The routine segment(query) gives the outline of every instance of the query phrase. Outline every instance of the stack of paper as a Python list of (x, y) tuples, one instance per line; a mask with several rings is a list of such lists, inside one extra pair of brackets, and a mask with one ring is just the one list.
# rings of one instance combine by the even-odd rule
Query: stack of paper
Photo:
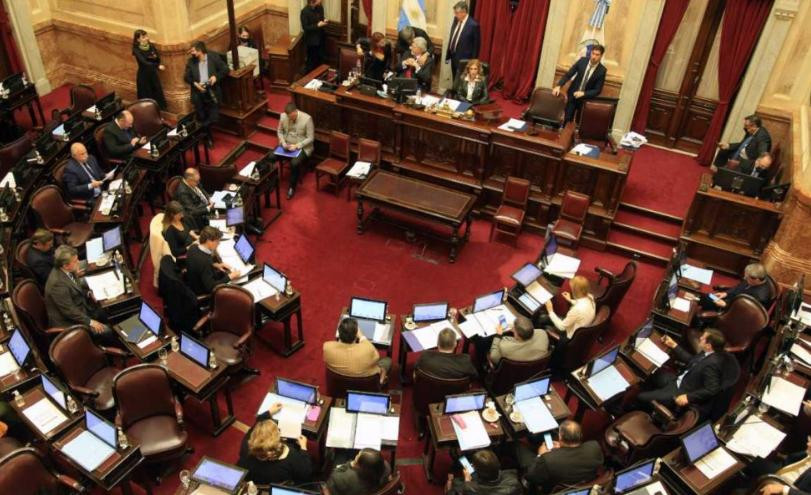
[(92, 105), (86, 109), (86, 112), (95, 113), (96, 109), (96, 105), (94, 104)]
[(458, 338), (462, 337), (459, 333), (448, 320), (443, 320), (411, 331), (411, 332), (418, 341), (423, 350), (428, 350), (437, 347), (437, 342), (439, 334), (444, 328), (452, 328), (456, 333)]
[(735, 458), (723, 447), (719, 447), (698, 461), (695, 465), (697, 469), (709, 479), (712, 479), (721, 474), (728, 469), (733, 466), (736, 462)]
[(452, 416), (451, 420), (461, 451), (473, 450), (486, 447), (490, 445), (491, 441), (486, 431), (484, 424), (478, 411), (470, 411), (465, 413)]
[(43, 434), (47, 434), (62, 423), (68, 419), (65, 415), (50, 399), (42, 399), (23, 410), (23, 413), (30, 422)]
[(255, 161), (251, 161), (239, 171), (239, 175), (246, 178), (250, 177), (253, 173), (255, 166), (256, 162)]
[(96, 300), (100, 301), (108, 299), (113, 299), (125, 293), (123, 276), (115, 270), (109, 270), (98, 274), (86, 275), (85, 279)]
[(85, 243), (86, 253), (87, 262), (96, 264), (100, 262), (104, 257), (103, 241), (102, 237), (98, 237), (90, 239)]
[(400, 417), (398, 416), (383, 416), (382, 433), (382, 441), (398, 442)]
[(356, 178), (360, 179), (364, 178), (369, 174), (371, 167), (371, 162), (357, 161), (353, 166), (346, 174), (347, 176)]
[(537, 281), (536, 281), (526, 287), (526, 291), (532, 296), (532, 298), (540, 304), (545, 304), (547, 301), (552, 299), (553, 295), (547, 291), (545, 287)]
[(278, 421), (285, 420), (301, 423), (305, 422), (308, 406), (305, 402), (271, 393), (268, 393), (265, 397), (257, 412), (257, 415), (267, 412), (271, 405), (277, 403), (282, 403), (282, 409), (272, 417)]
[(525, 121), (513, 118), (510, 118), (507, 122), (497, 127), (502, 130), (510, 131), (510, 132), (523, 130), (527, 125)]
[(433, 95), (425, 94), (419, 100), (415, 100), (417, 104), (421, 104), (425, 106), (425, 107), (429, 107), (437, 104), (441, 101), (439, 97)]
[(626, 390), (630, 386), (627, 381), (612, 364), (588, 379), (589, 386), (601, 401), (605, 401)]
[(89, 431), (83, 431), (83, 432), (63, 446), (60, 450), (66, 455), (72, 459), (86, 470), (90, 472), (95, 470), (116, 451)]
[(226, 191), (216, 191), (211, 195), (211, 200), (214, 204), (214, 208), (223, 210), (228, 208), (225, 201), (226, 198), (231, 198), (232, 202), (236, 196), (236, 192)]
[(254, 302), (258, 302), (269, 297), (275, 296), (279, 292), (260, 277), (253, 280), (241, 286), (243, 288), (250, 292), (253, 298)]
[(297, 439), (301, 436), (302, 432), (302, 423), (288, 417), (278, 420), (278, 426), (280, 431), (280, 435), (284, 438)]
[(669, 354), (660, 348), (649, 338), (646, 338), (642, 340), (641, 344), (637, 346), (637, 349), (641, 354), (658, 368), (664, 365), (670, 358)]
[(578, 270), (581, 263), (579, 259), (555, 252), (550, 258), (547, 265), (543, 271), (547, 273), (562, 278), (573, 278)]
[(705, 269), (693, 266), (686, 263), (681, 265), (681, 276), (705, 285), (711, 285), (713, 270)]
[(668, 493), (660, 481), (656, 481), (656, 482), (646, 485), (640, 488), (633, 490), (626, 495), (659, 495)]
[(754, 415), (750, 415), (742, 425), (737, 430), (728, 442), (726, 446), (733, 451), (747, 456), (766, 458), (773, 452), (786, 436), (786, 434), (760, 418)]
[(622, 138), (620, 142), (620, 146), (630, 148), (637, 149), (647, 142), (647, 139), (642, 135), (638, 133), (632, 131), (625, 134)]
[(536, 396), (532, 398), (516, 402), (514, 406), (520, 413), (527, 428), (532, 433), (538, 433), (548, 431), (557, 428), (558, 424), (541, 398)]
[(306, 90), (307, 89), (314, 90), (318, 90), (324, 82), (318, 79), (314, 79), (310, 81), (304, 86)]
[(802, 323), (806, 325), (811, 326), (811, 305), (806, 303), (802, 303), (795, 316), (794, 317), (795, 319), (799, 319)]
[(7, 185), (11, 188), (16, 188), (16, 181), (13, 172), (8, 172), (0, 182), (0, 187), (4, 187)]
[(5, 352), (2, 354), (0, 354), (0, 377), (8, 375), (16, 372), (19, 368), (11, 352)]
[(327, 433), (326, 446), (332, 448), (338, 448), (351, 449), (354, 445), (355, 426), (357, 415), (352, 413), (347, 413), (344, 408), (332, 407), (329, 412), (329, 421)]
[(65, 133), (64, 124), (60, 124), (59, 126), (52, 131), (52, 136), (58, 140), (62, 140), (65, 135)]
[(228, 234), (229, 230), (227, 226), (227, 222), (224, 218), (222, 219), (209, 219), (209, 225), (216, 228), (222, 232)]
[(684, 298), (680, 297), (676, 297), (670, 300), (670, 305), (672, 309), (686, 313), (690, 311), (691, 306), (690, 301)]
[(465, 315), (466, 321), (459, 325), (464, 335), (469, 338), (474, 335), (487, 336), (496, 334), (497, 328), (500, 324), (500, 317), (503, 316), (506, 321), (507, 327), (512, 326), (516, 318), (514, 314), (510, 311), (503, 304), (493, 308), (475, 313)]
[(380, 450), (382, 440), (383, 422), (384, 416), (373, 414), (357, 413), (357, 417), (355, 426), (354, 445), (354, 449), (370, 448), (376, 450)]
[(811, 352), (805, 349), (805, 347), (800, 344), (796, 343), (792, 345), (790, 350), (792, 354), (804, 362), (806, 365), (811, 366)]
[(167, 132), (167, 136), (170, 137), (174, 137), (179, 135), (177, 127)]
[(109, 194), (107, 195), (103, 195), (99, 208), (100, 212), (104, 215), (109, 215), (110, 211), (111, 211), (116, 199), (116, 194)]
[(111, 192), (117, 192), (123, 184), (123, 179), (119, 178), (120, 179), (115, 179), (111, 181), (108, 185), (108, 191)]
[(595, 154), (596, 149), (596, 155), (599, 156), (599, 148), (594, 146), (583, 143), (579, 143), (574, 147), (572, 148), (571, 152), (577, 155), (591, 155)]
[(374, 343), (385, 344), (387, 345), (391, 343), (393, 328), (391, 324), (385, 323), (375, 323), (374, 333), (372, 340)]
[(798, 415), (803, 400), (805, 395), (806, 389), (782, 378), (777, 376), (772, 376), (770, 385), (764, 393), (762, 397), (762, 401), (770, 406), (794, 416)]

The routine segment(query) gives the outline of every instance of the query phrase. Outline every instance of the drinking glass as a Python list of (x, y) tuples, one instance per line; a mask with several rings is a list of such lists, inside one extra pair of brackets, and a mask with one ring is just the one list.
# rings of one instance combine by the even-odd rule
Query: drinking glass
[(168, 353), (165, 347), (161, 347), (158, 351), (158, 357), (161, 362), (162, 366), (166, 366), (168, 357)]
[(179, 478), (182, 485), (184, 489), (188, 489), (190, 485), (191, 479), (189, 470), (181, 470), (179, 474)]

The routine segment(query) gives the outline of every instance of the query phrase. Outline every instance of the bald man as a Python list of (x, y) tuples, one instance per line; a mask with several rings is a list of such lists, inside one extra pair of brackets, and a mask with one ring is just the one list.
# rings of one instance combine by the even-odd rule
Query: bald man
[(118, 159), (126, 159), (137, 147), (141, 146), (147, 142), (147, 137), (138, 137), (132, 128), (134, 121), (132, 114), (128, 110), (123, 110), (116, 115), (113, 121), (106, 125), (103, 132), (103, 138), (104, 146), (110, 157)]
[(89, 154), (85, 146), (78, 141), (70, 147), (71, 156), (64, 170), (63, 179), (64, 188), (69, 200), (85, 200), (91, 202), (100, 195), (102, 191), (103, 181), (111, 178), (113, 173), (105, 174), (98, 164), (96, 158)]
[(193, 229), (198, 231), (209, 224), (209, 212), (213, 209), (213, 204), (208, 193), (200, 186), (200, 175), (198, 170), (194, 168), (188, 168), (184, 172), (182, 181), (178, 185), (174, 194), (174, 199), (182, 204), (184, 209), (184, 213), (189, 222), (189, 226)]

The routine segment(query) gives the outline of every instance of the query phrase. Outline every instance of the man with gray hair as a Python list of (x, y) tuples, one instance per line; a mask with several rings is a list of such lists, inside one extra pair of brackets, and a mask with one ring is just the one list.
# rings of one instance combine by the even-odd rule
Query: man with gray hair
[(410, 51), (401, 62), (398, 68), (398, 73), (401, 77), (417, 79), (420, 89), (427, 92), (431, 87), (432, 76), (434, 60), (432, 54), (428, 51), (426, 38), (418, 37), (411, 42)]
[(415, 370), (418, 369), (440, 379), (456, 379), (467, 377), (473, 379), (477, 377), (478, 373), (472, 362), (470, 355), (466, 353), (456, 353), (457, 335), (453, 329), (445, 328), (439, 332), (437, 343), (437, 349), (422, 351), (415, 365)]
[(753, 263), (746, 266), (743, 281), (731, 289), (726, 291), (721, 290), (710, 293), (712, 294), (702, 296), (699, 302), (700, 306), (706, 310), (714, 310), (726, 308), (729, 303), (738, 295), (745, 294), (752, 296), (766, 308), (770, 307), (772, 300), (771, 286), (767, 283), (768, 275), (764, 266), (759, 263)]
[(199, 230), (208, 225), (209, 213), (213, 209), (213, 204), (208, 193), (200, 186), (200, 175), (198, 170), (194, 168), (187, 168), (184, 172), (183, 177), (174, 193), (174, 199), (182, 204), (185, 214), (188, 218), (190, 222), (189, 227), (193, 230)]
[(71, 144), (70, 151), (71, 157), (64, 168), (62, 181), (69, 200), (82, 200), (91, 202), (101, 194), (104, 181), (112, 178), (112, 174), (105, 174), (99, 165), (95, 157), (89, 154), (85, 146), (80, 142)]
[(295, 193), (301, 170), (306, 164), (307, 160), (314, 152), (314, 122), (310, 115), (298, 109), (292, 101), (285, 105), (284, 112), (280, 116), (277, 131), (277, 137), (280, 146), (289, 153), (298, 153), (290, 161), (290, 175), (287, 199), (291, 199)]
[(429, 52), (433, 53), (433, 45), (426, 31), (420, 28), (412, 26), (405, 26), (398, 34), (397, 50), (398, 60), (404, 60), (409, 54), (411, 44), (415, 38), (419, 37), (424, 38), (427, 42), (427, 47)]

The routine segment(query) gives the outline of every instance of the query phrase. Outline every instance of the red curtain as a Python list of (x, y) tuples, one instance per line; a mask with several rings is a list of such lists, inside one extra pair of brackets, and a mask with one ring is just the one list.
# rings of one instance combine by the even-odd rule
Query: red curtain
[(688, 5), (690, 0), (667, 0), (661, 18), (653, 48), (640, 92), (631, 127), (634, 132), (643, 133), (646, 127), (650, 104), (658, 69), (664, 57), (671, 42), (675, 35)]
[(721, 30), (718, 73), (719, 93), (719, 101), (697, 158), (699, 164), (708, 165), (714, 157), (716, 146), (729, 110), (730, 102), (738, 88), (752, 52), (771, 9), (772, 1), (760, 0), (727, 0)]
[(13, 36), (11, 23), (2, 1), (0, 3), (0, 39), (7, 56), (9, 64), (9, 69), (11, 74), (22, 72), (24, 69), (20, 59), (15, 40)]
[(506, 1), (497, 1), (477, 2), (474, 18), (480, 23), (481, 37), (480, 59), (490, 64), (490, 71), (488, 83), (490, 87), (503, 82), (502, 94), (507, 98), (517, 100), (525, 100), (533, 89), (550, 0), (521, 0), (514, 12), (510, 8), (510, 3)]
[[(372, 0), (362, 0), (362, 7), (367, 18), (367, 35), (371, 35), (372, 17)], [(384, 34), (386, 33), (381, 33)]]

